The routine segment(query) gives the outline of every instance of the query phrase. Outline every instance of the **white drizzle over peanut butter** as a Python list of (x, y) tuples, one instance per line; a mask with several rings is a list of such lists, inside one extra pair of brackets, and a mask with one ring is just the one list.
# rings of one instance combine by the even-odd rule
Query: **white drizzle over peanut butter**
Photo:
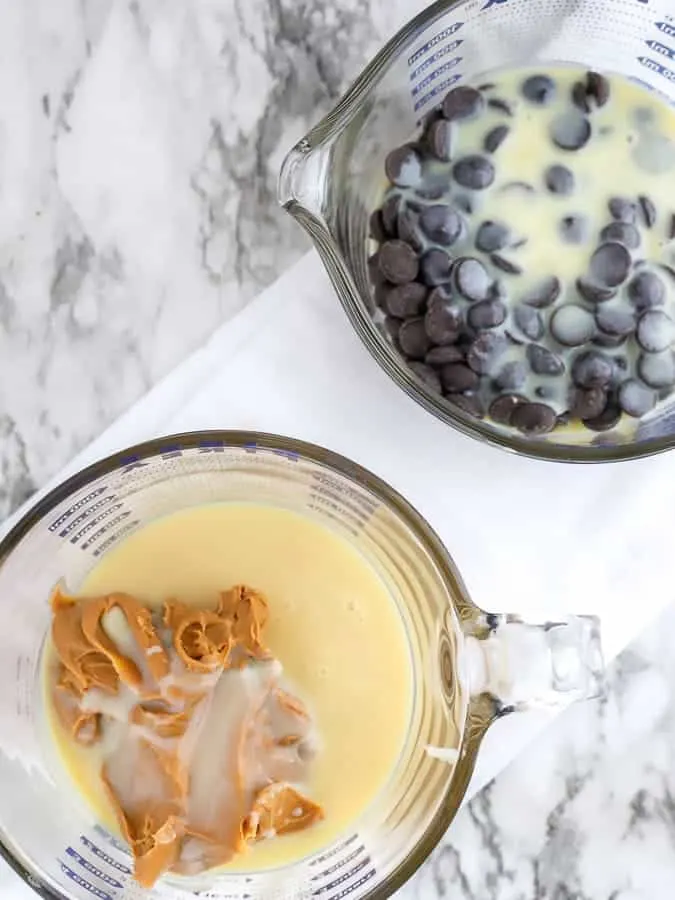
[(58, 660), (52, 691), (53, 705), (61, 724), (76, 742), (85, 746), (104, 745), (101, 778), (123, 834), (134, 853), (136, 881), (149, 888), (165, 872), (192, 875), (227, 862), (250, 842), (306, 828), (323, 817), (322, 809), (296, 787), (305, 781), (315, 746), (311, 719), (300, 700), (286, 691), (281, 682), (281, 667), (262, 642), (268, 607), (263, 595), (243, 585), (222, 593), (214, 609), (201, 609), (172, 600), (165, 602), (161, 621), (130, 595), (118, 593), (85, 599), (70, 597), (57, 589), (52, 598), (52, 641)]

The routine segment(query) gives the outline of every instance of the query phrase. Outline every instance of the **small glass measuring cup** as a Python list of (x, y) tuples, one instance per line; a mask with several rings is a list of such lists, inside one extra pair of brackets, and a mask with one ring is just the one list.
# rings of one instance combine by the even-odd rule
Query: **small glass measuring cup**
[[(635, 458), (665, 450), (675, 445), (675, 407), (671, 405), (635, 427), (621, 427), (600, 435), (569, 429), (538, 437), (524, 437), (486, 421), (479, 421), (445, 401), (404, 364), (376, 317), (367, 265), (369, 253), (368, 222), (370, 213), (378, 206), (385, 186), (384, 161), (388, 152), (411, 138), (424, 116), (435, 107), (453, 85), (480, 78), (487, 72), (506, 67), (573, 63), (630, 77), (661, 93), (667, 102), (675, 101), (675, 29), (672, 0), (438, 0), (403, 27), (369, 64), (335, 108), (290, 151), (282, 166), (278, 199), (310, 235), (351, 322), (372, 355), (394, 381), (425, 408), (450, 425), (473, 437), (527, 455), (550, 460), (592, 462)], [(621, 191), (620, 176), (617, 172), (617, 192)]]
[[(473, 604), (447, 551), (425, 520), (386, 483), (347, 459), (313, 445), (265, 434), (215, 431), (177, 435), (148, 442), (102, 460), (62, 484), (37, 504), (0, 543), (0, 603), (4, 626), (0, 634), (0, 852), (29, 885), (48, 900), (142, 900), (184, 900), (196, 896), (222, 900), (281, 897), (291, 900), (319, 895), (326, 900), (388, 897), (417, 869), (441, 837), (458, 808), (471, 775), (480, 741), (490, 724), (505, 713), (535, 704), (556, 705), (598, 694), (602, 669), (597, 620), (584, 616), (544, 625), (526, 624), (514, 616), (489, 615)], [(150, 892), (132, 882), (130, 854), (116, 836), (110, 834), (58, 776), (44, 730), (39, 679), (41, 652), (50, 623), (49, 592), (60, 577), (74, 590), (90, 569), (127, 535), (156, 518), (191, 506), (216, 502), (252, 502), (288, 508), (331, 528), (354, 546), (380, 574), (400, 614), (407, 636), (415, 695), (407, 740), (385, 790), (347, 834), (315, 856), (273, 871), (250, 874), (213, 874), (197, 882), (164, 879)]]

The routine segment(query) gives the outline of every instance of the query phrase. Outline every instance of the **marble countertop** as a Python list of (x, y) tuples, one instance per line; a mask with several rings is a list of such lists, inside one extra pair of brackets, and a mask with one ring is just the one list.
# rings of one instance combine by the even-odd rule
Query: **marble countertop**
[[(299, 228), (275, 206), (276, 176), (285, 150), (330, 107), (384, 38), (425, 4), (415, 0), (207, 0), (8, 0), (0, 5), (0, 489), (0, 518), (8, 514), (136, 399), (294, 261), (307, 247)], [(524, 754), (462, 810), (437, 852), (400, 894), (402, 900), (450, 897), (480, 900), (670, 900), (675, 873), (675, 662), (670, 647), (675, 607), (654, 624), (612, 666), (607, 699), (570, 708)], [(26, 900), (35, 895), (0, 863), (0, 894), (8, 900)]]

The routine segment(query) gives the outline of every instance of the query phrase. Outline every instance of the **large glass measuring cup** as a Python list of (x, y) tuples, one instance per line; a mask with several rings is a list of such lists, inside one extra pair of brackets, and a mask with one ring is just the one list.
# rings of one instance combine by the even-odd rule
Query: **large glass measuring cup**
[[(184, 900), (196, 896), (218, 900), (319, 897), (323, 899), (387, 897), (418, 867), (445, 831), (460, 803), (470, 777), (482, 734), (499, 715), (535, 703), (554, 705), (597, 694), (601, 665), (596, 620), (582, 617), (544, 626), (527, 625), (510, 616), (489, 616), (471, 602), (452, 561), (433, 530), (405, 500), (372, 474), (329, 451), (281, 437), (239, 432), (203, 432), (158, 439), (105, 459), (70, 479), (42, 500), (0, 543), (0, 676), (0, 853), (42, 897), (61, 900)], [(43, 722), (39, 678), (41, 652), (50, 622), (49, 593), (60, 577), (75, 591), (88, 571), (128, 534), (156, 518), (198, 504), (229, 501), (273, 504), (315, 519), (348, 540), (382, 576), (406, 630), (415, 694), (407, 740), (386, 788), (358, 822), (332, 846), (297, 864), (258, 874), (212, 874), (196, 882), (164, 879), (150, 892), (132, 882), (130, 855), (120, 840), (105, 829), (64, 780), (52, 755)]]
[[(420, 122), (454, 84), (481, 78), (488, 71), (510, 66), (549, 65), (567, 62), (631, 77), (662, 93), (669, 102), (675, 99), (675, 11), (671, 0), (439, 0), (405, 26), (372, 61), (332, 112), (292, 149), (283, 164), (279, 188), (279, 200), (312, 237), (349, 319), (369, 350), (392, 379), (424, 407), (450, 425), (477, 438), (528, 455), (554, 460), (603, 461), (643, 456), (675, 446), (675, 407), (633, 428), (580, 438), (579, 433), (554, 431), (548, 436), (524, 438), (485, 421), (474, 419), (430, 389), (402, 361), (375, 314), (367, 266), (369, 253), (368, 220), (384, 192), (384, 160), (388, 152), (411, 138)], [(621, 193), (621, 174), (617, 172), (617, 192)]]

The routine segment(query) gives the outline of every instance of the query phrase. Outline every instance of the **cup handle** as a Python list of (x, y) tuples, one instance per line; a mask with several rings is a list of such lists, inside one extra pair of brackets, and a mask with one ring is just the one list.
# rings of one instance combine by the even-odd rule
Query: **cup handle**
[(536, 708), (561, 708), (574, 701), (600, 697), (604, 688), (604, 667), (600, 638), (600, 622), (596, 616), (568, 616), (561, 620), (543, 623), (530, 623), (515, 615), (490, 614), (481, 611), (464, 624), (468, 686), (472, 695), (487, 695), (495, 701), (495, 715), (503, 715), (511, 711)]

